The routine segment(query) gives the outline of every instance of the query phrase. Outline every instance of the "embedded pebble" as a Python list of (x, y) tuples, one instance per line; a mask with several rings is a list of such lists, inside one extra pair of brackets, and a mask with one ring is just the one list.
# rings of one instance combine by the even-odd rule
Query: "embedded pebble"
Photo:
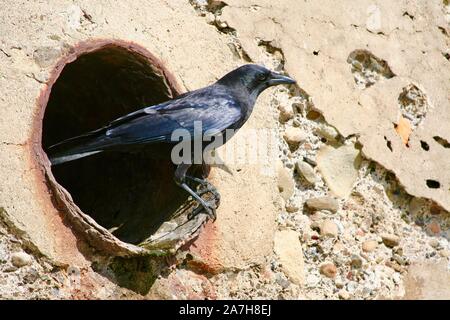
[(352, 268), (356, 269), (360, 269), (362, 266), (363, 262), (361, 257), (357, 255), (352, 255), (351, 259), (351, 263), (350, 263)]
[(317, 167), (327, 185), (330, 189), (331, 193), (341, 198), (345, 198), (349, 196), (358, 177), (359, 157), (359, 151), (354, 144), (348, 144), (336, 148), (332, 146), (326, 145), (321, 147), (317, 154)]
[(287, 203), (285, 207), (287, 212), (292, 213), (297, 212), (299, 209), (299, 207), (294, 204), (289, 203), (288, 205)]
[(36, 49), (33, 54), (33, 57), (35, 61), (40, 67), (44, 68), (49, 66), (57, 60), (61, 55), (61, 49), (58, 47), (44, 46)]
[(362, 245), (362, 250), (365, 252), (373, 252), (378, 246), (378, 242), (374, 240), (367, 240), (369, 241), (365, 241)]
[(277, 171), (278, 177), (278, 188), (281, 195), (284, 200), (286, 201), (291, 197), (294, 192), (294, 188), (295, 186), (293, 178), (290, 171), (284, 167), (283, 166), (281, 162), (280, 164), (279, 162)]
[(408, 264), (408, 260), (404, 257), (400, 255), (396, 254), (395, 255), (394, 253), (393, 258), (399, 265), (406, 265)]
[(351, 293), (355, 292), (358, 286), (358, 285), (355, 281), (351, 281), (347, 283), (346, 288), (349, 293)]
[(311, 165), (304, 161), (298, 161), (296, 164), (296, 168), (298, 172), (300, 172), (307, 182), (314, 185), (318, 182), (320, 181), (320, 179), (316, 173)]
[(306, 281), (306, 285), (309, 287), (316, 287), (320, 281), (320, 278), (317, 276), (313, 274), (311, 274), (307, 276)]
[(337, 237), (336, 236), (338, 235), (338, 226), (331, 220), (327, 220), (329, 219), (325, 220), (324, 220), (320, 226), (320, 232), (321, 236)]
[(16, 252), (11, 255), (11, 261), (14, 266), (19, 268), (25, 266), (30, 265), (32, 262), (32, 257), (24, 252)]
[(339, 298), (343, 300), (349, 300), (351, 296), (350, 295), (345, 289), (343, 289), (338, 292), (338, 294)]
[(439, 246), (440, 245), (438, 240), (434, 238), (429, 241), (430, 246), (434, 248), (438, 248)]
[(440, 250), (439, 253), (441, 257), (446, 257), (444, 258), (450, 257), (450, 250), (442, 249), (444, 250)]
[(205, 12), (206, 19), (208, 24), (214, 25), (215, 23), (215, 15), (213, 13), (209, 12), (207, 12), (206, 14)]
[(441, 229), (439, 223), (435, 221), (431, 221), (427, 226), (427, 227), (431, 234), (436, 235), (438, 235), (441, 231)]
[(275, 277), (275, 281), (284, 289), (288, 288), (290, 285), (290, 283), (282, 273), (276, 273)]
[(278, 231), (275, 235), (274, 246), (274, 250), (278, 257), (280, 262), (282, 271), (289, 279), (289, 280), (298, 285), (302, 285), (304, 282), (304, 268), (302, 247), (299, 239), (299, 235), (297, 232), (290, 230), (284, 230)]
[(315, 133), (325, 138), (329, 141), (336, 141), (339, 135), (338, 131), (333, 127), (324, 123), (320, 123), (316, 129), (315, 128)]
[(290, 127), (285, 131), (284, 136), (284, 138), (289, 145), (294, 148), (297, 148), (299, 144), (307, 139), (307, 135), (302, 129), (295, 127)]
[(336, 288), (340, 288), (339, 289), (344, 287), (344, 282), (341, 277), (336, 277), (334, 281)]
[(289, 106), (285, 104), (280, 104), (278, 108), (280, 112), (280, 121), (284, 123), (285, 122), (286, 122), (294, 117), (294, 112), (292, 106)]
[(383, 242), (387, 247), (392, 248), (399, 245), (400, 239), (399, 237), (393, 234), (389, 234), (385, 233), (380, 235), (382, 236), (381, 237)]
[(321, 197), (311, 198), (306, 201), (306, 204), (309, 208), (319, 210), (328, 210), (332, 212), (337, 212), (338, 208), (339, 210), (339, 205), (338, 201), (334, 198), (328, 196), (325, 196)]
[(337, 274), (337, 270), (336, 266), (332, 263), (325, 263), (320, 266), (320, 272), (324, 275), (329, 278), (335, 278)]

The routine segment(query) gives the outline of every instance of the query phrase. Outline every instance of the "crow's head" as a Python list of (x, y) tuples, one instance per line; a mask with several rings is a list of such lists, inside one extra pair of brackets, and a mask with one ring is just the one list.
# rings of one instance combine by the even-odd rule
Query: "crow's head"
[(296, 81), (289, 77), (271, 71), (261, 66), (253, 64), (247, 64), (236, 69), (227, 74), (217, 82), (219, 83), (236, 88), (241, 88), (248, 91), (249, 95), (255, 98), (263, 91), (269, 87), (280, 84), (294, 84)]

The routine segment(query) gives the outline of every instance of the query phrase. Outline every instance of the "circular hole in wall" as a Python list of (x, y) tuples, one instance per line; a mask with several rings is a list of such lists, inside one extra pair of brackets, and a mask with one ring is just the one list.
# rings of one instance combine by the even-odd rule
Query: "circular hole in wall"
[[(148, 52), (136, 45), (114, 41), (81, 46), (74, 49), (70, 58), (56, 66), (54, 79), (49, 82), (42, 120), (41, 146), (44, 151), (50, 146), (65, 139), (102, 127), (112, 120), (136, 110), (168, 100), (180, 93), (173, 79), (161, 63)], [(74, 204), (84, 213), (94, 219), (96, 223), (113, 233), (119, 240), (136, 245), (151, 235), (186, 201), (188, 195), (173, 182), (174, 167), (170, 160), (170, 153), (165, 153), (157, 159), (152, 154), (160, 150), (147, 148), (133, 153), (121, 152), (101, 153), (51, 167), (51, 173), (58, 184), (64, 188), (70, 195)]]

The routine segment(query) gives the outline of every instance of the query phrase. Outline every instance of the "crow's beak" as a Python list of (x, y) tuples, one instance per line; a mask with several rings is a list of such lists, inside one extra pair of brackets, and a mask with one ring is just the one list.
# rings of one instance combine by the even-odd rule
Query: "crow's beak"
[(270, 80), (269, 78), (268, 82), (270, 86), (281, 84), (292, 84), (296, 83), (296, 81), (289, 77), (284, 75), (272, 72), (271, 75)]

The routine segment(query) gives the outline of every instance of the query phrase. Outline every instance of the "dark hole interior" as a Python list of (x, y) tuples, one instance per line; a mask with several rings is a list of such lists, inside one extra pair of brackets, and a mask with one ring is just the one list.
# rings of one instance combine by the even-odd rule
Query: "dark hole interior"
[(449, 142), (445, 139), (441, 137), (438, 136), (434, 136), (433, 139), (445, 148), (450, 148), (450, 142)]
[[(123, 241), (136, 244), (150, 236), (187, 199), (187, 194), (177, 187), (173, 181), (174, 167), (170, 160), (170, 153), (164, 153), (157, 159), (151, 154), (156, 151), (149, 148), (131, 153), (121, 152), (103, 153), (51, 167), (52, 171), (58, 183), (68, 190), (79, 208)], [(66, 65), (51, 90), (43, 121), (42, 142), (45, 151), (48, 146), (63, 140), (103, 126), (112, 120), (138, 109), (165, 101), (171, 98), (173, 94), (167, 85), (164, 76), (146, 58), (139, 54), (120, 47), (110, 46), (80, 56), (73, 62)]]
[(392, 143), (390, 140), (389, 141), (385, 135), (384, 138), (385, 142), (386, 140), (386, 144), (388, 148), (391, 152), (393, 152)]
[(440, 182), (435, 180), (429, 179), (427, 179), (426, 182), (426, 184), (429, 188), (436, 189), (440, 188)]
[(422, 140), (420, 141), (422, 149), (426, 151), (429, 151), (429, 147), (428, 143)]

